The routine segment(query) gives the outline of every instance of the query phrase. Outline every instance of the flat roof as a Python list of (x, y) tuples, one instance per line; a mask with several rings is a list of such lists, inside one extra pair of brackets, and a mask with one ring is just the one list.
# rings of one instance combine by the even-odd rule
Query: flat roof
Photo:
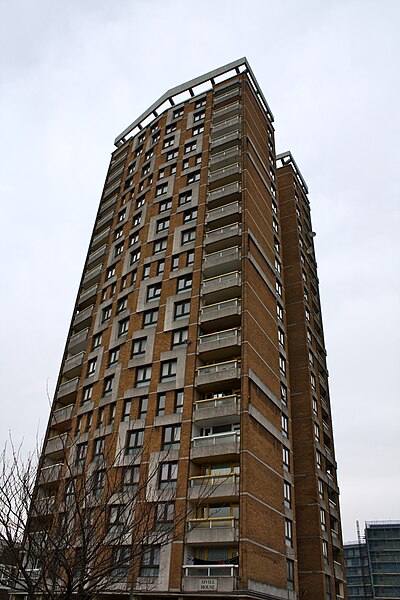
[(249, 64), (245, 56), (243, 57), (171, 89), (166, 92), (143, 113), (116, 137), (114, 143), (117, 147), (126, 141), (126, 137), (130, 134), (135, 135), (166, 110), (206, 91), (210, 89), (217, 83), (219, 83), (237, 74), (245, 72), (248, 76), (257, 97), (272, 123), (274, 118), (272, 113)]

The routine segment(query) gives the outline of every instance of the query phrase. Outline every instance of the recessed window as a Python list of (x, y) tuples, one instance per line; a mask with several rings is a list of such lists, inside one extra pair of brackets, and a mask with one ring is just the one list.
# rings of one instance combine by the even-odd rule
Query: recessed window
[(287, 387), (282, 383), (280, 385), (281, 400), (283, 404), (287, 405), (287, 397), (288, 395), (287, 391)]
[(164, 184), (156, 187), (156, 197), (160, 196), (167, 193), (168, 189), (168, 184)]
[(285, 481), (284, 482), (284, 503), (287, 508), (291, 508), (291, 485), (289, 482)]
[(325, 511), (321, 508), (320, 509), (320, 513), (321, 529), (324, 531), (326, 531), (326, 515)]
[(294, 561), (290, 559), (286, 559), (287, 571), (287, 589), (290, 590), (294, 590)]
[(277, 280), (276, 281), (276, 285), (275, 285), (278, 296), (282, 298), (282, 287), (281, 283)]
[(278, 209), (277, 205), (273, 200), (272, 202), (272, 209), (275, 215), (279, 214), (278, 213)]
[(176, 131), (177, 127), (177, 125), (176, 123), (172, 123), (166, 127), (165, 133), (168, 134), (173, 132)]
[(285, 336), (283, 330), (280, 328), (278, 328), (278, 341), (280, 345), (284, 346), (285, 342)]
[(158, 174), (158, 178), (159, 180), (164, 178), (165, 176), (165, 169), (163, 168), (161, 169), (159, 169)]
[(87, 376), (95, 374), (97, 362), (97, 358), (94, 358), (88, 361), (88, 365)]
[(160, 139), (161, 135), (160, 137), (160, 132), (155, 133), (152, 137), (152, 142), (153, 144), (157, 143)]
[(173, 146), (175, 142), (174, 141), (174, 136), (164, 139), (163, 146), (164, 149), (169, 147)]
[(147, 339), (148, 338), (144, 337), (133, 341), (132, 350), (132, 356), (135, 356), (143, 354), (146, 352), (146, 347)]
[(160, 219), (157, 221), (156, 226), (156, 233), (167, 230), (169, 228), (170, 220), (167, 216), (166, 218)]
[(113, 375), (105, 378), (104, 381), (103, 395), (107, 395), (112, 393), (114, 376)]
[(275, 270), (277, 274), (281, 274), (281, 265), (280, 261), (276, 258), (275, 259)]
[(135, 227), (139, 225), (141, 221), (141, 213), (138, 213), (133, 217), (132, 226)]
[(188, 169), (190, 164), (189, 161), (189, 159), (185, 159), (184, 161), (183, 159), (182, 166), (182, 170)]
[(82, 404), (86, 403), (90, 401), (92, 397), (93, 386), (91, 385), (84, 387), (83, 390)]
[(195, 136), (200, 134), (204, 132), (204, 125), (200, 125), (192, 129), (192, 136)]
[(177, 360), (175, 359), (170, 359), (172, 360), (165, 361), (161, 363), (161, 375), (160, 377), (161, 381), (168, 381), (175, 378), (176, 377), (177, 365)]
[(148, 151), (145, 155), (145, 160), (147, 161), (151, 159), (154, 155), (154, 149), (152, 149)]
[(142, 169), (142, 176), (145, 176), (149, 174), (150, 172), (150, 163), (148, 163), (144, 165)]
[(130, 236), (129, 241), (129, 245), (131, 246), (135, 244), (139, 241), (139, 233), (137, 232)]
[(196, 220), (197, 219), (197, 215), (198, 213), (197, 208), (195, 208), (187, 210), (184, 212), (183, 223), (185, 223)]
[(316, 423), (314, 423), (314, 433), (315, 439), (318, 443), (320, 440), (320, 429), (318, 424)]
[(137, 199), (136, 204), (136, 209), (138, 209), (142, 207), (144, 205), (146, 197), (146, 193), (139, 198)]
[(179, 206), (189, 203), (192, 201), (192, 191), (190, 190), (185, 192), (184, 192), (179, 195)]
[(132, 251), (130, 258), (130, 263), (131, 265), (139, 261), (141, 253), (140, 249), (139, 249)]
[(114, 266), (107, 269), (107, 273), (106, 278), (107, 280), (111, 278), (115, 275), (115, 266)]
[(159, 489), (168, 489), (175, 488), (177, 483), (178, 462), (165, 462), (160, 465), (159, 472)]
[(192, 276), (191, 274), (189, 275), (185, 275), (177, 279), (177, 293), (188, 291), (192, 289)]
[(181, 237), (181, 243), (182, 245), (195, 241), (196, 235), (196, 229), (189, 229), (191, 230), (186, 230), (182, 232)]
[(195, 151), (196, 149), (197, 144), (195, 140), (194, 142), (193, 142), (186, 144), (184, 150), (185, 154)]
[(102, 333), (98, 333), (93, 336), (93, 344), (92, 349), (94, 349), (100, 347), (102, 342)]
[(104, 442), (105, 442), (104, 438), (97, 438), (94, 440), (93, 451), (93, 458), (98, 458), (103, 456), (104, 452)]
[(163, 260), (161, 260), (157, 262), (157, 275), (163, 274), (165, 266), (165, 261)]
[(119, 358), (120, 351), (120, 347), (110, 350), (109, 355), (109, 366), (114, 364), (118, 362)]
[(201, 108), (202, 107), (206, 105), (206, 98), (201, 98), (195, 102), (195, 109)]
[(282, 452), (283, 468), (287, 471), (289, 472), (290, 470), (290, 454), (289, 449), (284, 446), (282, 448)]
[(173, 333), (172, 345), (173, 347), (185, 344), (187, 344), (188, 338), (188, 330), (187, 328), (184, 328), (176, 330)]
[(279, 355), (279, 369), (282, 375), (285, 375), (286, 373), (286, 359), (281, 355)]
[(320, 451), (318, 450), (316, 450), (316, 460), (317, 468), (322, 469), (322, 456)]
[(186, 300), (184, 301), (175, 303), (174, 310), (174, 319), (177, 320), (179, 319), (188, 317), (190, 314), (190, 300)]
[(277, 315), (280, 320), (283, 321), (283, 307), (279, 304), (277, 304)]
[(281, 419), (282, 430), (282, 434), (286, 437), (288, 437), (288, 418), (286, 415), (282, 414)]
[(173, 118), (176, 119), (181, 118), (184, 114), (184, 108), (179, 108), (175, 110), (174, 110), (173, 114)]
[(175, 394), (174, 411), (176, 413), (182, 413), (183, 411), (184, 397), (184, 390), (176, 390)]
[(140, 452), (141, 448), (142, 450), (144, 436), (144, 432), (143, 428), (138, 430), (128, 431), (127, 433), (125, 450), (125, 454), (130, 455), (134, 455)]
[(124, 246), (124, 245), (123, 241), (122, 243), (116, 245), (114, 249), (114, 257), (117, 257), (118, 255), (122, 254)]
[(118, 222), (122, 222), (125, 219), (126, 215), (126, 211), (124, 208), (118, 215)]
[(126, 421), (130, 420), (131, 404), (131, 400), (129, 399), (124, 401), (123, 410), (122, 414), (121, 421)]
[(205, 116), (205, 111), (201, 111), (196, 113), (195, 113), (193, 118), (194, 122), (198, 122), (199, 121), (204, 120)]
[(200, 180), (200, 171), (196, 171), (188, 175), (187, 180), (187, 184), (189, 185), (194, 183)]
[(126, 310), (127, 306), (127, 303), (128, 299), (126, 295), (125, 297), (118, 300), (117, 305), (117, 314), (119, 314), (125, 310)]
[(144, 396), (140, 397), (139, 402), (138, 419), (143, 419), (145, 418), (147, 414), (148, 402), (148, 396)]
[(173, 425), (164, 427), (163, 434), (163, 441), (162, 448), (171, 450), (178, 449), (180, 445), (181, 425)]
[(292, 521), (289, 519), (285, 519), (285, 537), (286, 545), (290, 547), (293, 545), (293, 540)]
[(141, 558), (140, 572), (139, 573), (140, 577), (157, 577), (159, 573), (160, 561), (160, 545), (153, 545), (151, 546), (144, 547)]
[(77, 464), (82, 463), (84, 462), (87, 454), (88, 442), (83, 442), (85, 443), (77, 444), (76, 461)]
[(195, 255), (194, 250), (193, 250), (186, 252), (186, 266), (191, 266), (194, 262), (194, 257)]
[(178, 150), (175, 150), (168, 153), (167, 154), (166, 159), (167, 161), (172, 160), (178, 157)]
[(160, 393), (158, 394), (157, 405), (157, 416), (162, 416), (165, 414), (166, 398), (166, 394), (164, 393)]
[(170, 199), (169, 199), (159, 203), (159, 213), (166, 211), (171, 209), (172, 204), (172, 200)]
[(144, 265), (143, 270), (142, 276), (142, 280), (144, 280), (150, 277), (151, 265)]
[(135, 492), (137, 488), (139, 482), (140, 468), (137, 464), (133, 466), (129, 466), (124, 468), (123, 483), (124, 489), (131, 492)]
[(173, 256), (172, 258), (171, 271), (179, 269), (179, 256)]
[(311, 388), (314, 390), (316, 390), (316, 378), (313, 372), (312, 374), (311, 372), (310, 376)]
[(165, 251), (167, 247), (167, 238), (164, 238), (155, 242), (154, 243), (153, 250), (153, 254), (155, 254), (159, 252)]
[(158, 316), (158, 312), (157, 308), (152, 310), (146, 311), (144, 312), (143, 321), (143, 327), (149, 327), (155, 325), (157, 322)]
[(111, 305), (103, 309), (102, 314), (102, 323), (110, 319), (112, 310), (112, 306)]
[(124, 335), (128, 333), (129, 323), (129, 318), (127, 318), (120, 321), (119, 320), (118, 327), (118, 336), (120, 336)]
[(161, 295), (162, 283), (158, 283), (153, 285), (148, 286), (147, 291), (146, 300), (149, 301), (159, 299)]
[(274, 218), (273, 220), (273, 229), (277, 234), (279, 230), (279, 226), (278, 223)]

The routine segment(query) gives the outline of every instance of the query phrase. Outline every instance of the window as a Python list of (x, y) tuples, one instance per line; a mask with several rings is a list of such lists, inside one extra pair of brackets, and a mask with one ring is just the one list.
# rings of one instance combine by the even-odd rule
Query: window
[(144, 265), (143, 269), (142, 280), (149, 278), (150, 274), (151, 266), (149, 265)]
[(196, 171), (188, 175), (187, 180), (187, 184), (189, 185), (196, 182), (200, 180), (200, 171)]
[(168, 489), (175, 488), (177, 483), (178, 462), (165, 462), (160, 465), (159, 470), (159, 489)]
[(282, 382), (280, 385), (281, 400), (283, 404), (287, 405), (287, 388)]
[(147, 414), (148, 402), (148, 396), (144, 396), (139, 399), (139, 404), (138, 419), (143, 419), (145, 418)]
[(127, 276), (123, 276), (121, 279), (120, 291), (121, 291), (126, 288), (127, 282)]
[(181, 425), (173, 425), (164, 427), (163, 434), (163, 446), (162, 444), (163, 449), (178, 449), (180, 445)]
[(138, 209), (142, 207), (144, 205), (146, 197), (146, 193), (139, 198), (137, 198), (136, 205), (136, 209)]
[(93, 344), (92, 349), (94, 349), (100, 347), (102, 342), (102, 333), (99, 333), (93, 336)]
[(196, 145), (197, 145), (196, 141), (192, 142), (191, 142), (185, 145), (184, 153), (186, 154), (191, 152), (195, 150), (196, 150)]
[(172, 347), (178, 346), (183, 344), (187, 344), (188, 338), (188, 330), (187, 328), (183, 328), (181, 329), (176, 330), (173, 332), (172, 343)]
[(125, 452), (126, 455), (134, 455), (139, 453), (143, 446), (144, 430), (139, 428), (138, 430), (128, 431), (127, 434)]
[(179, 267), (179, 256), (173, 256), (172, 259), (171, 270), (177, 270)]
[(126, 310), (127, 306), (127, 301), (128, 299), (126, 295), (124, 298), (118, 300), (117, 305), (117, 314), (119, 314), (125, 310)]
[(157, 416), (163, 416), (165, 413), (166, 398), (166, 394), (164, 393), (160, 393), (158, 394), (157, 405)]
[(104, 407), (100, 407), (97, 412), (97, 423), (96, 427), (98, 428), (103, 426), (104, 417), (104, 413), (105, 411)]
[(160, 139), (160, 132), (155, 133), (152, 137), (152, 142), (153, 144), (157, 143)]
[(135, 492), (137, 489), (139, 478), (140, 469), (139, 466), (130, 466), (125, 468), (123, 478), (123, 483), (124, 489), (131, 492)]
[(325, 511), (321, 508), (320, 509), (320, 515), (321, 527), (323, 531), (326, 531), (326, 515)]
[(290, 590), (294, 590), (294, 561), (290, 559), (286, 559), (287, 569), (287, 589)]
[(154, 243), (153, 252), (155, 254), (159, 252), (165, 251), (167, 247), (167, 238), (162, 238), (164, 239), (159, 240)]
[(161, 373), (160, 380), (163, 381), (168, 381), (176, 377), (177, 362), (176, 358), (171, 360), (165, 361), (161, 363)]
[(157, 577), (159, 572), (160, 560), (160, 546), (152, 545), (154, 546), (150, 546), (144, 547), (143, 552), (141, 558), (141, 564), (139, 573), (140, 577)]
[(179, 196), (179, 206), (189, 203), (192, 201), (192, 190), (181, 193)]
[(171, 136), (171, 137), (164, 139), (163, 146), (164, 149), (170, 147), (174, 145), (174, 136)]
[(316, 450), (316, 460), (317, 468), (322, 469), (322, 456), (320, 451), (318, 450)]
[(195, 164), (197, 165), (201, 164), (202, 160), (202, 155), (200, 154), (195, 156)]
[(137, 213), (133, 218), (132, 225), (132, 227), (135, 227), (139, 225), (141, 221), (141, 213)]
[(176, 123), (171, 123), (170, 125), (166, 126), (166, 128), (165, 133), (168, 134), (174, 132), (177, 128), (177, 127)]
[(276, 286), (275, 284), (277, 294), (281, 297), (282, 297), (282, 287), (281, 283), (277, 280), (276, 281)]
[(185, 275), (177, 279), (177, 293), (190, 290), (192, 289), (192, 276), (191, 274), (189, 275)]
[(274, 220), (273, 218), (273, 229), (277, 234), (279, 229), (278, 223), (275, 218)]
[(306, 306), (305, 311), (305, 316), (307, 321), (310, 321), (310, 312), (308, 308)]
[(277, 315), (280, 320), (283, 321), (283, 309), (281, 305), (279, 304), (277, 304)]
[(171, 175), (175, 174), (177, 170), (177, 166), (176, 163), (170, 166), (170, 175)]
[(111, 577), (115, 580), (125, 580), (128, 575), (129, 564), (131, 553), (131, 548), (127, 546), (114, 546), (112, 549), (112, 553), (111, 562), (112, 566), (111, 573)]
[(131, 265), (139, 261), (140, 256), (141, 252), (140, 249), (137, 249), (133, 251), (130, 256), (130, 263)]
[(88, 445), (87, 442), (83, 442), (85, 443), (77, 444), (76, 461), (78, 463), (83, 463), (85, 460), (87, 453), (87, 449)]
[(278, 211), (278, 209), (277, 205), (273, 200), (272, 202), (272, 209), (275, 215), (277, 215)]
[(127, 400), (125, 400), (124, 403), (122, 415), (121, 420), (122, 422), (126, 421), (130, 419), (131, 405), (131, 400), (129, 399)]
[(314, 374), (312, 372), (310, 375), (311, 388), (314, 390), (316, 390), (316, 378)]
[(324, 484), (322, 480), (320, 479), (318, 479), (318, 491), (320, 498), (324, 499)]
[(279, 355), (279, 369), (281, 374), (284, 375), (286, 374), (286, 359), (281, 355)]
[(286, 545), (291, 547), (293, 543), (292, 523), (293, 522), (289, 519), (285, 519), (285, 537)]
[(308, 354), (309, 358), (309, 363), (310, 365), (314, 365), (314, 356), (311, 350), (310, 349)]
[(278, 328), (278, 342), (283, 346), (284, 346), (285, 340), (285, 338), (283, 330), (280, 328)]
[(142, 169), (142, 176), (144, 176), (148, 174), (149, 174), (150, 170), (150, 163), (148, 163), (144, 165)]
[(190, 313), (190, 300), (186, 300), (184, 301), (175, 303), (174, 308), (174, 319), (177, 320), (183, 318), (188, 317)]
[(182, 166), (182, 170), (184, 170), (188, 169), (190, 164), (189, 159), (185, 159), (184, 161), (183, 159)]
[(110, 505), (108, 508), (109, 512), (108, 519), (108, 528), (109, 532), (113, 532), (114, 533), (122, 531), (126, 520), (125, 505), (123, 504), (117, 504), (115, 505)]
[(193, 250), (192, 251), (188, 251), (186, 255), (186, 266), (191, 266), (194, 262), (194, 258), (195, 254)]
[(198, 122), (199, 121), (204, 120), (205, 116), (205, 111), (199, 111), (201, 112), (194, 113), (194, 119), (193, 117), (194, 122)]
[(104, 383), (103, 395), (107, 395), (112, 393), (114, 375), (106, 377), (105, 376)]
[(136, 386), (139, 387), (145, 386), (149, 384), (151, 377), (152, 368), (149, 364), (145, 366), (137, 368), (136, 377)]
[(156, 233), (167, 230), (169, 228), (170, 220), (169, 218), (165, 218), (158, 220), (156, 224)]
[(196, 229), (191, 229), (189, 230), (183, 231), (181, 235), (181, 244), (183, 245), (191, 242), (195, 240), (196, 236)]
[(88, 361), (88, 367), (87, 376), (92, 375), (94, 374), (96, 370), (97, 358), (94, 358)]
[(192, 129), (192, 136), (195, 136), (200, 134), (204, 132), (204, 125), (200, 125)]
[(83, 390), (82, 404), (83, 404), (90, 401), (92, 397), (93, 386), (91, 385), (84, 387)]
[(156, 187), (156, 197), (160, 196), (167, 193), (168, 189), (168, 184), (164, 184)]
[(275, 258), (275, 269), (276, 273), (281, 274), (281, 264), (279, 260)]
[(128, 333), (129, 323), (129, 317), (118, 322), (118, 335), (119, 337), (124, 335)]
[(163, 502), (157, 504), (156, 517), (155, 522), (156, 520), (156, 527), (158, 530), (163, 529), (170, 529), (174, 521), (174, 502)]
[(103, 456), (104, 452), (104, 438), (98, 438), (94, 440), (93, 453), (93, 458), (98, 458)]
[(111, 305), (103, 309), (102, 314), (102, 323), (103, 323), (109, 319), (110, 319), (111, 315), (112, 307)]
[(183, 223), (186, 223), (197, 219), (197, 215), (198, 213), (197, 208), (193, 208), (184, 212)]
[(284, 482), (284, 503), (287, 508), (291, 508), (291, 485), (289, 482), (285, 481)]
[(85, 432), (87, 432), (90, 430), (92, 422), (93, 413), (92, 411), (87, 413), (86, 412), (86, 417)]
[(106, 278), (107, 280), (111, 278), (115, 275), (115, 266), (114, 266), (107, 269), (107, 273)]
[(116, 403), (113, 403), (109, 405), (108, 423), (110, 424), (114, 423), (115, 419), (116, 409)]
[(160, 298), (162, 285), (161, 283), (158, 283), (153, 285), (149, 285), (147, 288), (147, 293), (146, 297), (147, 301), (155, 300)]
[(146, 349), (147, 337), (142, 337), (144, 338), (140, 338), (133, 341), (132, 350), (132, 356), (135, 356), (140, 355), (145, 353)]
[(120, 347), (110, 350), (109, 355), (109, 366), (118, 362), (120, 350)]
[(124, 245), (123, 241), (122, 243), (116, 245), (114, 249), (114, 257), (116, 257), (121, 254), (122, 254)]
[(157, 262), (157, 275), (159, 275), (163, 273), (164, 272), (165, 262), (164, 260), (161, 260)]
[(101, 494), (103, 492), (105, 484), (106, 477), (106, 473), (104, 470), (100, 469), (96, 471), (95, 472), (93, 476), (93, 492), (97, 495)]
[(152, 309), (154, 310), (145, 311), (143, 317), (143, 327), (149, 327), (154, 325), (157, 323), (158, 315), (158, 310), (156, 309)]
[(174, 151), (167, 153), (166, 160), (168, 161), (174, 159), (178, 157), (178, 150), (174, 150)]
[(274, 245), (275, 253), (276, 251), (279, 255), (280, 250), (280, 246), (279, 242), (277, 238), (274, 238)]
[(122, 222), (125, 219), (126, 215), (126, 211), (124, 208), (118, 215), (118, 222)]
[(282, 434), (286, 437), (288, 437), (288, 420), (287, 416), (282, 414), (281, 418), (282, 430)]
[(320, 429), (318, 424), (316, 423), (314, 423), (314, 432), (315, 440), (318, 442), (320, 442)]
[(166, 211), (171, 209), (172, 204), (172, 200), (168, 199), (170, 200), (166, 200), (159, 203), (159, 213)]
[(184, 395), (184, 391), (182, 390), (176, 390), (175, 394), (174, 411), (176, 413), (182, 413), (183, 411)]
[(283, 468), (287, 471), (289, 472), (290, 470), (290, 453), (288, 449), (284, 446), (282, 447), (283, 463)]
[(205, 97), (196, 101), (195, 105), (195, 109), (201, 108), (202, 107), (206, 105), (206, 99)]
[(176, 119), (182, 117), (184, 114), (184, 108), (179, 108), (175, 110), (174, 110), (173, 114), (173, 118)]

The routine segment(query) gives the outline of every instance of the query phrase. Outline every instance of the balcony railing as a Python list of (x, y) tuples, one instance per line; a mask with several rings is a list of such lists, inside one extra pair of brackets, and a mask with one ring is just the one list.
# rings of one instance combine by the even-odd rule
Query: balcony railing
[(68, 352), (73, 353), (77, 353), (85, 349), (87, 341), (89, 329), (87, 328), (71, 336), (68, 346)]
[(225, 326), (233, 325), (240, 321), (241, 309), (241, 302), (240, 298), (234, 298), (236, 299), (227, 300), (204, 306), (200, 308), (200, 322), (205, 328), (207, 325), (212, 326), (213, 322), (218, 318), (218, 325)]
[(80, 352), (72, 356), (65, 361), (63, 371), (63, 375), (69, 378), (76, 377), (80, 374), (84, 356), (84, 352)]
[(59, 435), (49, 438), (48, 438), (45, 450), (45, 455), (54, 454), (58, 454), (63, 453), (66, 447), (67, 440), (68, 434), (64, 433), (66, 434)]
[(230, 395), (208, 399), (199, 400), (194, 403), (194, 409), (196, 410), (209, 409), (224, 406), (236, 405), (236, 406), (240, 405), (240, 395)]
[(231, 473), (229, 474), (205, 475), (197, 476), (193, 476), (189, 478), (189, 483), (191, 487), (200, 487), (204, 488), (206, 486), (220, 486), (226, 484), (237, 484), (239, 481), (239, 473)]
[(222, 135), (230, 133), (230, 132), (239, 130), (241, 127), (241, 118), (239, 114), (228, 119), (222, 121), (212, 126), (211, 133), (212, 140), (218, 139)]
[(239, 243), (241, 238), (241, 227), (239, 223), (234, 223), (211, 230), (205, 233), (204, 242), (208, 250), (208, 251), (212, 250), (216, 251), (221, 250), (227, 247), (227, 243), (231, 242), (233, 238), (237, 238), (237, 243)]
[(212, 518), (198, 518), (190, 519), (187, 523), (187, 527), (190, 532), (193, 528), (205, 529), (228, 528), (232, 529), (238, 526), (239, 519), (236, 517), (214, 517)]
[(192, 438), (192, 447), (197, 448), (207, 446), (213, 446), (221, 444), (232, 443), (237, 444), (240, 440), (240, 432), (233, 431), (229, 432), (216, 434), (211, 435)]
[(230, 200), (239, 200), (241, 193), (241, 187), (239, 182), (235, 182), (229, 184), (210, 191), (207, 197), (207, 206), (209, 209), (224, 205)]
[(207, 296), (207, 301), (213, 304), (220, 301), (229, 299), (233, 296), (237, 297), (241, 291), (241, 273), (238, 271), (233, 271), (222, 275), (204, 279), (202, 284), (201, 291), (203, 296)]
[(94, 305), (91, 305), (86, 308), (78, 312), (77, 313), (74, 319), (73, 326), (75, 330), (79, 330), (89, 323), (93, 313)]
[(225, 330), (199, 336), (197, 350), (199, 355), (207, 355), (202, 358), (209, 360), (215, 360), (219, 358), (228, 358), (229, 356), (237, 356), (238, 352), (238, 347), (241, 343), (241, 331), (239, 327)]
[(230, 164), (240, 161), (241, 151), (239, 146), (235, 146), (227, 150), (216, 153), (210, 157), (209, 166), (210, 171), (213, 172), (214, 170), (226, 165)]
[(217, 149), (220, 151), (228, 148), (238, 144), (238, 141), (241, 140), (241, 132), (238, 128), (238, 130), (228, 133), (224, 136), (222, 131), (216, 131), (210, 144), (211, 148), (211, 151)]
[(241, 95), (241, 91), (240, 87), (237, 87), (223, 94), (218, 95), (214, 96), (213, 103), (214, 106), (217, 106), (240, 96)]
[(75, 394), (78, 388), (79, 381), (79, 377), (70, 380), (60, 385), (58, 391), (57, 398), (61, 398)]
[(92, 267), (96, 266), (102, 259), (106, 252), (107, 246), (105, 243), (104, 245), (90, 254), (88, 258), (88, 263), (86, 263)]
[(234, 222), (239, 220), (241, 212), (241, 203), (236, 200), (236, 201), (214, 208), (208, 211), (206, 215), (206, 224), (214, 223), (219, 220), (222, 227), (226, 221), (229, 224), (227, 221)]
[(209, 564), (211, 565), (184, 565), (183, 568), (185, 577), (235, 577), (237, 574), (238, 565), (229, 565), (219, 564), (215, 565)]
[(238, 245), (206, 255), (203, 259), (203, 275), (208, 278), (209, 278), (224, 274), (228, 271), (236, 271), (240, 270), (241, 262), (241, 250)]
[(235, 164), (226, 166), (210, 173), (208, 180), (209, 185), (209, 189), (216, 188), (214, 187), (220, 186), (224, 183), (228, 184), (231, 182), (236, 181), (240, 178), (241, 170), (241, 166), (237, 163)]
[(59, 480), (63, 466), (63, 463), (58, 463), (46, 466), (41, 468), (39, 480), (39, 484), (53, 483)]
[(95, 284), (95, 285), (84, 291), (82, 291), (79, 297), (78, 303), (80, 308), (85, 308), (88, 304), (88, 303), (92, 302), (94, 298), (96, 295), (98, 288), (98, 284)]
[(235, 116), (240, 114), (241, 106), (239, 102), (240, 101), (236, 101), (227, 105), (222, 108), (213, 110), (212, 115), (212, 119), (213, 123), (216, 123), (225, 120), (230, 117)]
[(108, 227), (108, 228), (104, 230), (94, 237), (91, 245), (91, 249), (92, 251), (96, 249), (100, 246), (102, 242), (105, 242), (108, 238), (109, 234), (111, 230), (111, 227)]
[(74, 404), (70, 404), (66, 406), (55, 410), (52, 417), (51, 426), (54, 427), (72, 419), (74, 407)]
[(100, 280), (103, 269), (103, 266), (104, 265), (100, 264), (95, 267), (87, 272), (83, 279), (82, 285), (84, 289), (88, 287), (91, 284), (98, 283)]

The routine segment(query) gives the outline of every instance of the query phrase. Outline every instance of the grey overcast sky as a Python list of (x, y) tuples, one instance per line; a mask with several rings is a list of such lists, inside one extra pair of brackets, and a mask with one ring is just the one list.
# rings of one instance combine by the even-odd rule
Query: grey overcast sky
[(115, 136), (169, 88), (246, 55), (275, 115), (277, 151), (291, 150), (309, 186), (325, 330), (345, 541), (355, 538), (355, 520), (400, 519), (399, 440), (400, 411), (398, 374), (399, 328), (399, 212), (400, 2), (396, 0), (228, 0), (193, 2), (186, 0), (34, 0), (0, 0), (0, 129), (2, 138), (0, 168), (1, 212), (1, 379), (2, 383), (0, 441), (7, 439), (9, 430), (29, 448), (44, 431), (49, 413), (48, 394), (52, 397), (87, 248)]

